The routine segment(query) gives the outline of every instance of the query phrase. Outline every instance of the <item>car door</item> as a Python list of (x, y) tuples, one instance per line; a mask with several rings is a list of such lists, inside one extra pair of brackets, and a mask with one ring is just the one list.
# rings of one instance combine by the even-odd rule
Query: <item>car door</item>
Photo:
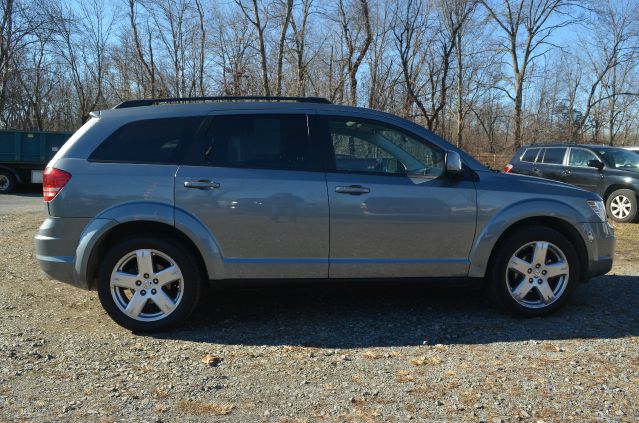
[(330, 249), (329, 272), (331, 278), (381, 277), (381, 278), (467, 276), (469, 264), (468, 256), (474, 236), (476, 221), (476, 196), (474, 182), (469, 178), (448, 176), (445, 171), (445, 151), (414, 135), (390, 124), (358, 117), (340, 117), (326, 116), (321, 119), (321, 126), (330, 151), (331, 163), (326, 175), (330, 208)]
[(326, 183), (318, 152), (309, 137), (307, 114), (245, 114), (214, 115), (209, 128), (201, 138), (178, 171), (175, 180), (175, 207), (185, 210), (199, 219), (216, 239), (222, 252), (225, 278), (328, 278), (329, 225)]
[(543, 178), (559, 181), (563, 181), (565, 177), (565, 173), (566, 167), (564, 163), (565, 157), (567, 151), (567, 147), (547, 147), (537, 156), (537, 175)]
[(586, 148), (571, 147), (569, 151), (565, 177), (564, 182), (572, 184), (593, 192), (599, 192), (604, 175), (603, 170), (588, 166), (588, 162), (592, 160), (601, 160), (592, 152)]

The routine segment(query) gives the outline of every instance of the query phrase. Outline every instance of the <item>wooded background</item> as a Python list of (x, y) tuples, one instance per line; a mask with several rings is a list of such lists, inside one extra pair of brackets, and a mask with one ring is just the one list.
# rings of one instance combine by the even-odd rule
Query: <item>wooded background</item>
[(76, 130), (88, 117), (90, 111), (111, 107), (124, 100), (139, 98), (220, 95), (262, 95), (323, 96), (338, 104), (356, 105), (386, 111), (417, 121), (473, 154), (510, 154), (519, 145), (535, 142), (567, 141), (630, 145), (639, 144), (639, 0), (249, 0), (75, 0), (2, 0), (2, 20), (0, 24), (0, 127), (33, 130)]

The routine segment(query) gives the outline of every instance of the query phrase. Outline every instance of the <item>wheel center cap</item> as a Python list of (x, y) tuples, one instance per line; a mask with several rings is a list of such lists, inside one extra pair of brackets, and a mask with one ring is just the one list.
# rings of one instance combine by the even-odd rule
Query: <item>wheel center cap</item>
[(535, 271), (534, 269), (534, 274), (535, 276), (539, 276), (541, 273), (542, 272), (538, 269), (536, 269)]
[(144, 280), (142, 284), (142, 285), (144, 289), (151, 289), (152, 285), (153, 287), (153, 282), (150, 280)]

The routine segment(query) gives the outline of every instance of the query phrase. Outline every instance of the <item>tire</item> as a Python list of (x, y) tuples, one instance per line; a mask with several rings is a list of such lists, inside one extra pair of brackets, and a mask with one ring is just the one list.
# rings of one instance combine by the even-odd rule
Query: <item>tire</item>
[(633, 222), (637, 216), (637, 199), (636, 194), (633, 190), (627, 189), (620, 189), (611, 193), (606, 200), (606, 210), (608, 217), (617, 222), (622, 223)]
[(189, 249), (177, 240), (169, 237), (135, 236), (117, 243), (109, 250), (99, 266), (97, 284), (99, 299), (104, 309), (116, 323), (134, 332), (155, 332), (164, 330), (183, 323), (197, 306), (201, 292), (202, 282), (202, 273), (196, 260), (188, 253)]
[(7, 194), (12, 192), (15, 188), (17, 182), (13, 174), (9, 170), (0, 169), (0, 194)]
[[(568, 239), (556, 230), (541, 226), (524, 227), (509, 235), (495, 250), (487, 276), (490, 295), (495, 303), (512, 314), (527, 317), (533, 317), (547, 315), (555, 311), (565, 304), (580, 279), (579, 259), (576, 250)], [(535, 253), (542, 254), (544, 245), (547, 247), (544, 261), (540, 255), (535, 259)], [(550, 276), (550, 272), (558, 275)]]

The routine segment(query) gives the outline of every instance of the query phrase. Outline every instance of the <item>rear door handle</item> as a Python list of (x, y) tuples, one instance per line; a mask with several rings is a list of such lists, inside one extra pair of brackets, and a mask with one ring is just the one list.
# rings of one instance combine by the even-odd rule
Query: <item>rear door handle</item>
[(211, 189), (216, 189), (220, 187), (220, 184), (216, 182), (208, 180), (199, 180), (195, 181), (185, 181), (183, 185), (187, 188), (204, 189), (202, 190)]
[(359, 185), (353, 185), (349, 186), (338, 186), (334, 189), (336, 193), (344, 194), (357, 195), (366, 194), (370, 193), (370, 189)]

